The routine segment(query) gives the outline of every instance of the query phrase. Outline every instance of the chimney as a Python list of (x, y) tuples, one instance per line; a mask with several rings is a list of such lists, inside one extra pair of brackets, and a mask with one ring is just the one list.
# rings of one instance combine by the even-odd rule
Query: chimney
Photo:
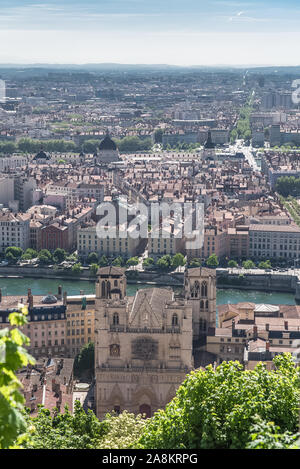
[(266, 331), (269, 331), (269, 324), (267, 323), (266, 322), (265, 327)]
[(232, 319), (232, 334), (234, 332), (235, 328), (235, 321), (236, 320)]
[(33, 296), (31, 293), (28, 299), (29, 307), (29, 309), (31, 309), (33, 308)]
[(58, 300), (61, 300), (62, 298), (62, 287), (60, 284), (58, 287)]
[(269, 352), (270, 348), (270, 343), (268, 340), (266, 343), (266, 352)]
[(288, 330), (288, 321), (284, 321), (284, 329), (287, 330)]
[(0, 304), (2, 301), (2, 291), (0, 288)]
[(258, 332), (257, 327), (255, 324), (253, 327), (253, 337), (256, 338), (257, 338)]
[(67, 292), (64, 292), (63, 295), (63, 305), (66, 306), (67, 304)]

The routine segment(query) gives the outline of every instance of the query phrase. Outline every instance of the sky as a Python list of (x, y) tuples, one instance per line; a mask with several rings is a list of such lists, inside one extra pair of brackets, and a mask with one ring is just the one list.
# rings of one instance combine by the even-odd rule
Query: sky
[(105, 63), (140, 64), (205, 65), (300, 65), (300, 55), (297, 47), (300, 43), (300, 0), (112, 0), (45, 0), (0, 0), (0, 63), (11, 63), (28, 64), (37, 63), (68, 64)]

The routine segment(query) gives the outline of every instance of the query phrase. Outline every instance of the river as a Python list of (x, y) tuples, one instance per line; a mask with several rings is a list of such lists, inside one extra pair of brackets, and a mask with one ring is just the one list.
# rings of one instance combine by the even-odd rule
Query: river
[[(87, 281), (73, 280), (48, 279), (22, 278), (0, 278), (0, 286), (3, 296), (10, 295), (27, 295), (28, 288), (30, 287), (33, 295), (45, 295), (49, 293), (56, 294), (59, 285), (62, 285), (63, 291), (67, 291), (67, 295), (79, 295), (81, 290), (85, 294), (95, 294), (95, 283)], [(244, 302), (248, 302), (274, 304), (295, 304), (294, 294), (290, 293), (282, 293), (278, 292), (270, 293), (259, 291), (255, 291), (231, 289), (217, 289), (217, 305), (222, 304)], [(127, 284), (127, 295), (132, 297), (139, 288), (150, 288), (154, 285), (136, 284)]]

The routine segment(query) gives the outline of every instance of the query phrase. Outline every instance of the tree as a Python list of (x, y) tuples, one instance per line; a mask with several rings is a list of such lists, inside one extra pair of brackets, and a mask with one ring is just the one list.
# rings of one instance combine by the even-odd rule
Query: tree
[(244, 269), (251, 269), (255, 268), (255, 265), (253, 261), (251, 260), (247, 260), (243, 262), (242, 265)]
[(156, 263), (157, 267), (162, 270), (164, 271), (170, 269), (172, 260), (170, 255), (163, 255)]
[(263, 363), (259, 363), (254, 370), (243, 370), (243, 365), (237, 361), (224, 362), (215, 369), (210, 364), (205, 370), (199, 369), (191, 372), (177, 391), (175, 398), (166, 406), (165, 410), (159, 410), (151, 419), (146, 422), (145, 428), (137, 447), (148, 449), (196, 449), (239, 449), (246, 448), (251, 440), (251, 431), (258, 415), (265, 422), (272, 422), (279, 427), (282, 433), (287, 432), (295, 433), (298, 428), (300, 389), (299, 385), (300, 371), (295, 365), (290, 353), (274, 357), (275, 370), (268, 371)]
[(163, 131), (162, 129), (156, 129), (154, 133), (154, 139), (155, 143), (162, 143), (162, 139)]
[(176, 269), (177, 268), (180, 266), (184, 266), (186, 263), (186, 262), (185, 258), (182, 253), (176, 253), (173, 257), (171, 263), (172, 267)]
[(218, 258), (217, 258), (216, 254), (211, 254), (213, 255), (210, 255), (206, 262), (206, 264), (210, 267), (216, 268), (219, 264)]
[(52, 412), (40, 406), (37, 417), (27, 417), (28, 421), (32, 428), (30, 439), (23, 444), (21, 448), (28, 449), (119, 449), (132, 447), (140, 437), (146, 422), (141, 416), (136, 416), (125, 411), (121, 415), (111, 414), (107, 414), (103, 420), (99, 421), (95, 414), (90, 410), (86, 413), (83, 409), (79, 401), (75, 401), (74, 415), (72, 415), (66, 405), (64, 414), (58, 413), (54, 408)]
[(139, 264), (139, 259), (136, 255), (135, 257), (131, 257), (131, 258), (127, 260), (126, 265), (129, 266), (135, 266)]
[(19, 390), (22, 386), (15, 373), (20, 368), (29, 364), (33, 365), (35, 362), (34, 358), (30, 356), (24, 347), (30, 345), (30, 340), (15, 326), (24, 326), (27, 322), (27, 309), (23, 306), (19, 312), (11, 313), (9, 317), (11, 328), (5, 328), (0, 330), (0, 449), (6, 449), (14, 446), (18, 446), (26, 437), (25, 433), (27, 429), (26, 419), (24, 417), (24, 407), (25, 399)]
[(200, 259), (195, 258), (191, 260), (189, 264), (190, 267), (201, 267), (202, 263), (201, 259)]
[(274, 422), (267, 422), (263, 420), (257, 416), (253, 425), (251, 429), (251, 441), (246, 446), (247, 449), (300, 449), (299, 439), (300, 433), (292, 434), (291, 432), (287, 431), (283, 433), (280, 431), (280, 427), (275, 425)]
[(43, 249), (39, 252), (38, 256), (39, 262), (42, 264), (51, 264), (52, 260), (53, 261), (51, 253), (47, 249)]
[(270, 260), (266, 260), (268, 261), (261, 261), (258, 266), (261, 269), (270, 269), (272, 267), (271, 264)]
[(99, 267), (98, 264), (94, 263), (90, 265), (90, 272), (92, 275), (96, 275), (97, 272)]
[(24, 252), (24, 253), (21, 258), (23, 260), (30, 260), (36, 258), (38, 255), (37, 251), (33, 249), (29, 248)]
[(79, 275), (80, 274), (82, 270), (82, 266), (81, 263), (77, 263), (73, 265), (72, 268), (72, 273), (73, 273), (77, 275)]
[(89, 264), (97, 264), (99, 260), (98, 255), (96, 252), (92, 252), (88, 255), (87, 262)]
[(108, 265), (108, 260), (106, 256), (104, 255), (103, 254), (99, 261), (99, 263), (100, 267), (104, 267)]
[(74, 364), (74, 372), (75, 376), (80, 377), (83, 373), (85, 374), (87, 373), (91, 378), (94, 374), (94, 342), (90, 342), (84, 346), (81, 350), (79, 354), (75, 357)]
[(143, 267), (149, 267), (153, 265), (154, 263), (154, 259), (150, 257), (146, 258), (143, 261)]
[(5, 256), (7, 260), (13, 262), (13, 263), (17, 262), (18, 259), (20, 259), (23, 253), (23, 251), (20, 247), (10, 246), (12, 247), (7, 247), (5, 251)]
[(73, 416), (66, 405), (63, 414), (54, 409), (51, 411), (40, 406), (37, 417), (28, 417), (28, 422), (33, 428), (30, 439), (22, 446), (27, 449), (94, 449), (99, 442), (101, 436), (107, 432), (106, 425), (99, 421), (93, 412), (90, 410), (86, 413), (83, 409), (79, 401), (76, 401)]
[(54, 251), (53, 256), (53, 258), (54, 262), (59, 263), (63, 262), (66, 258), (67, 253), (66, 252), (64, 249), (58, 248)]
[(119, 416), (107, 414), (103, 422), (106, 426), (107, 432), (101, 439), (98, 444), (98, 449), (115, 449), (130, 448), (134, 447), (143, 431), (146, 422), (141, 415), (136, 416), (124, 410)]
[(228, 267), (233, 268), (238, 266), (237, 262), (234, 260), (229, 260), (228, 263)]
[(124, 259), (120, 256), (119, 256), (113, 260), (112, 265), (120, 267), (124, 265)]

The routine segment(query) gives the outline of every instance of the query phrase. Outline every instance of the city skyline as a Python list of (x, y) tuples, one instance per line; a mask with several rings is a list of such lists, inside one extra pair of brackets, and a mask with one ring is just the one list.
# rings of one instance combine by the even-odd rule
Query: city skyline
[(132, 64), (168, 64), (185, 66), (198, 65), (255, 65), (259, 66), (278, 65), (299, 65), (299, 60), (295, 51), (300, 35), (299, 29), (300, 9), (295, 0), (288, 0), (282, 7), (282, 2), (265, 0), (261, 2), (214, 0), (208, 3), (202, 1), (188, 0), (184, 2), (177, 0), (160, 2), (156, 0), (151, 1), (137, 0), (65, 1), (50, 0), (46, 2), (12, 0), (14, 1), (0, 1), (0, 42), (5, 45), (0, 52), (0, 63), (17, 64), (45, 63), (60, 64), (109, 63)]

